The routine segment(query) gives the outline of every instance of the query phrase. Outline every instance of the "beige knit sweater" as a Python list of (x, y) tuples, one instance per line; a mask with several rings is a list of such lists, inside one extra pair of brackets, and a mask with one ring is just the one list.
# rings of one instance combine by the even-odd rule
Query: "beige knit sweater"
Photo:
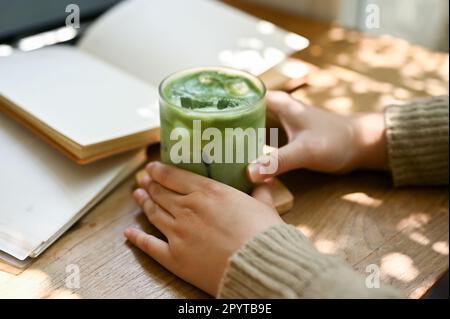
[[(307, 238), (296, 227), (289, 225), (280, 225), (271, 228), (253, 238), (235, 253), (230, 258), (221, 283), (218, 294), (218, 298), (402, 298), (401, 294), (391, 287), (371, 288), (366, 287), (364, 278), (343, 262), (334, 257), (324, 255), (318, 252)], [(387, 107), (385, 113), (389, 161), (395, 186), (419, 184), (448, 184), (449, 108), (448, 96), (422, 99), (406, 105), (392, 105)]]

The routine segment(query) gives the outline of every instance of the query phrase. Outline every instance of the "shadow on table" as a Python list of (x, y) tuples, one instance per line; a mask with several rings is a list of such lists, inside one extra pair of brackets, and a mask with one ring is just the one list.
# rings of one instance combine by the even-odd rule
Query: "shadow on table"
[(414, 298), (422, 296), (431, 285), (448, 267), (448, 187), (415, 187), (393, 188), (390, 177), (383, 173), (365, 172), (357, 172), (342, 176), (335, 176), (299, 170), (283, 175), (280, 179), (285, 183), (295, 196), (294, 208), (284, 216), (285, 221), (298, 227), (313, 241), (318, 249), (324, 253), (337, 254), (362, 273), (366, 271), (367, 265), (374, 264), (380, 267), (382, 280), (402, 289), (404, 293)]

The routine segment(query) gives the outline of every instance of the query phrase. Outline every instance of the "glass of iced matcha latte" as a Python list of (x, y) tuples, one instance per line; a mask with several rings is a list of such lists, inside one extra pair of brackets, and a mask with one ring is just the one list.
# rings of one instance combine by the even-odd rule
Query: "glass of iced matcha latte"
[(206, 176), (234, 187), (245, 192), (250, 192), (253, 184), (247, 179), (246, 170), (247, 164), (255, 160), (261, 154), (265, 141), (265, 96), (266, 90), (261, 80), (248, 73), (229, 68), (219, 67), (206, 67), (182, 71), (169, 76), (160, 84), (161, 158), (163, 162)]

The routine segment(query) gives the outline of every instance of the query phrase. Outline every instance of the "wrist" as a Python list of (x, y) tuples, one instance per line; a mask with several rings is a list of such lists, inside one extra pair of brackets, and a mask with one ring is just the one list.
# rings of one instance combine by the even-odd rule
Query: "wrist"
[(354, 115), (351, 120), (354, 133), (355, 153), (355, 163), (356, 169), (388, 170), (388, 161), (387, 148), (386, 129), (385, 122), (383, 113), (365, 113), (363, 114)]

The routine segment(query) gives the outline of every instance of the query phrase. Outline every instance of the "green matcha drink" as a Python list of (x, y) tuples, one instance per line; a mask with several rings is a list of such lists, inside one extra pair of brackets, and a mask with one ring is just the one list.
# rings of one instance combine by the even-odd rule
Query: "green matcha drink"
[(245, 72), (228, 68), (216, 67), (209, 67), (186, 70), (179, 72), (168, 77), (160, 85), (161, 155), (162, 161), (214, 179), (234, 187), (245, 192), (251, 192), (252, 186), (246, 175), (246, 165), (260, 155), (265, 142), (265, 87), (259, 79)]

